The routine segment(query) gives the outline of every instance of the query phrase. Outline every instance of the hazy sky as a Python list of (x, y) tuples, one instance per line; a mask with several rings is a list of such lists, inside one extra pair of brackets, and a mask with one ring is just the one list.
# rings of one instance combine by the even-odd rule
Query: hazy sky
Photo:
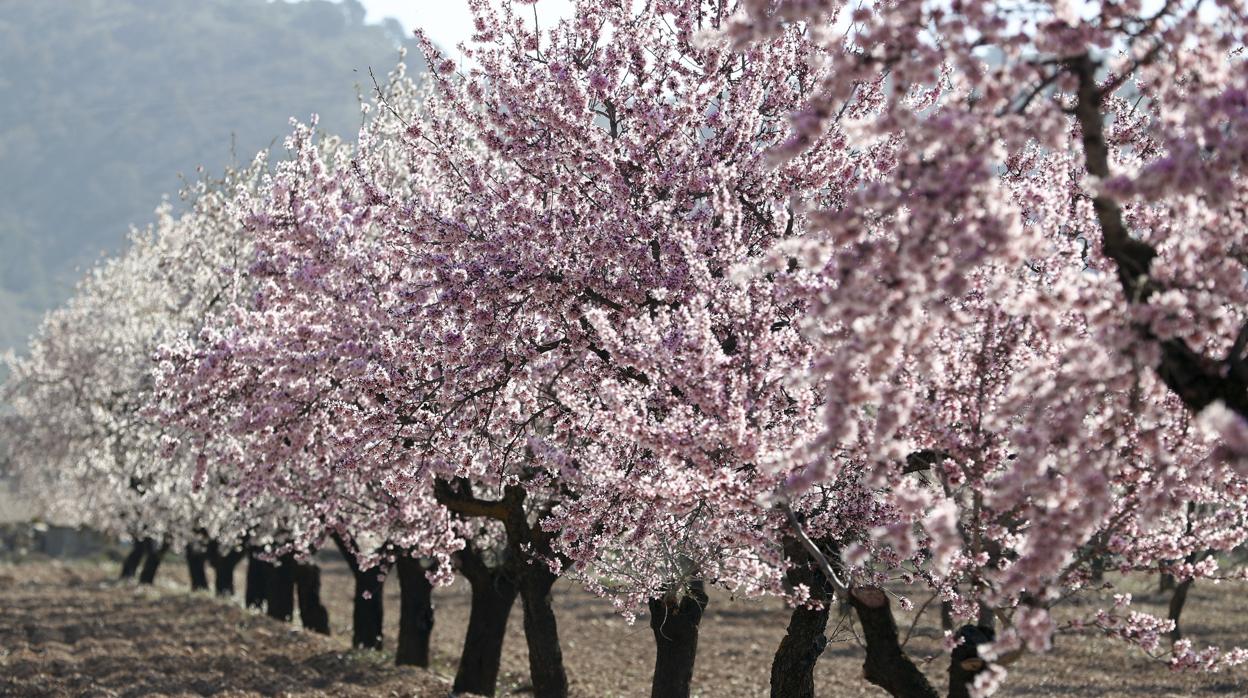
[[(444, 48), (452, 51), (456, 44), (467, 39), (472, 32), (471, 16), (466, 0), (359, 0), (368, 12), (367, 19), (371, 22), (378, 21), (385, 17), (395, 17), (409, 30), (419, 26), (423, 28)], [(539, 0), (537, 7), (539, 21), (550, 22), (559, 17), (570, 14), (570, 0)]]
[[(376, 22), (386, 17), (393, 17), (399, 20), (408, 31), (418, 26), (423, 28), (446, 50), (454, 52), (456, 44), (467, 39), (472, 31), (471, 14), (466, 0), (358, 0), (367, 9), (367, 21)], [(545, 25), (556, 19), (571, 14), (571, 0), (537, 0), (538, 19)], [(1163, 0), (1143, 0), (1142, 7), (1144, 14), (1152, 13), (1161, 7)], [(1074, 6), (1089, 14), (1098, 4), (1092, 0), (1073, 0)], [(526, 12), (530, 8), (520, 7)]]

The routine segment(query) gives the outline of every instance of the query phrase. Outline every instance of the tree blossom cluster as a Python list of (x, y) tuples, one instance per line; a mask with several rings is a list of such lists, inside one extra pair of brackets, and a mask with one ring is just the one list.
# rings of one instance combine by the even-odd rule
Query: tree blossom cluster
[[(697, 597), (706, 585), (788, 599), (798, 613), (845, 600), (867, 628), (888, 628), (888, 581), (930, 587), (956, 618), (998, 628), (993, 641), (949, 640), (979, 653), (950, 683), (988, 694), (1019, 652), (1045, 652), (1056, 632), (1092, 628), (1155, 652), (1172, 622), (1131, 611), (1128, 598), (1059, 624), (1049, 611), (1071, 595), (1097, 588), (1105, 570), (1221, 580), (1241, 575), (1220, 566), (1248, 535), (1248, 328), (1242, 167), (1248, 154), (1248, 77), (1243, 59), (1244, 8), (1233, 2), (1008, 3), (805, 0), (576, 2), (573, 17), (543, 28), (518, 3), (471, 0), (476, 29), (462, 70), (423, 39), (427, 73), (419, 87), (400, 70), (378, 87), (354, 144), (299, 124), (284, 144), (289, 157), (198, 186), (186, 214), (163, 213), (123, 257), (99, 266), (67, 307), (51, 314), (7, 385), (15, 468), (55, 513), (112, 531), (259, 539), (305, 551), (346, 536), (366, 566), (398, 551), (438, 561), (430, 575), (449, 581), (461, 550), (487, 550), (518, 565), (527, 624), (553, 635), (548, 584), (566, 575), (629, 612)], [(1180, 641), (1170, 651), (1175, 668), (1221, 669), (1245, 656)], [(535, 690), (557, 696), (567, 677), (533, 660)], [(916, 692), (871, 669), (878, 649), (869, 638), (866, 678), (901, 696)], [(530, 636), (531, 657), (551, 650)]]
[(230, 500), (233, 473), (213, 470), (204, 487), (193, 486), (197, 454), (178, 445), (175, 433), (148, 415), (155, 385), (152, 355), (161, 340), (196, 331), (203, 322), (245, 292), (248, 282), (244, 270), (252, 248), (234, 222), (234, 203), (256, 188), (266, 160), (261, 156), (247, 168), (229, 172), (218, 181), (206, 177), (183, 192), (188, 210), (176, 216), (168, 202), (158, 209), (156, 222), (144, 230), (133, 230), (124, 255), (101, 263), (82, 281), (68, 305), (49, 314), (32, 340), (26, 357), (10, 360), (10, 375), (4, 387), (10, 463), (19, 488), (45, 516), (73, 525), (84, 525), (121, 536), (165, 538), (182, 543), (200, 528), (226, 543), (245, 529), (265, 525), (287, 507), (276, 499), (256, 503), (255, 509), (240, 509)]

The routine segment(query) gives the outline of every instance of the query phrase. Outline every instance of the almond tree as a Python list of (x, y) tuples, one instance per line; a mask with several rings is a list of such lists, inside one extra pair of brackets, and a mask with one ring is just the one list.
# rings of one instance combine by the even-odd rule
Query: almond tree
[[(437, 169), (419, 198), (382, 195), (403, 262), (415, 270), (407, 296), (421, 299), (401, 319), (392, 359), (411, 387), (385, 401), (419, 465), (439, 473), (438, 500), (455, 512), (501, 520), (524, 571), (521, 580), (535, 687), (544, 696), (566, 691), (548, 593), (557, 574), (569, 569), (597, 590), (618, 594), (624, 610), (646, 602), (655, 619), (684, 627), (680, 647), (664, 644), (664, 627), (657, 626), (656, 695), (687, 693), (706, 582), (758, 592), (781, 587), (781, 547), (765, 532), (781, 515), (758, 503), (758, 493), (773, 490), (783, 461), (810, 439), (818, 392), (792, 378), (809, 361), (805, 343), (788, 320), (803, 309), (792, 286), (819, 283), (782, 272), (750, 284), (734, 278), (736, 267), (805, 225), (796, 211), (803, 188), (813, 197), (835, 197), (823, 176), (844, 153), (833, 142), (779, 172), (767, 166), (766, 153), (783, 139), (783, 117), (799, 103), (810, 46), (797, 31), (745, 55), (694, 47), (694, 34), (727, 16), (711, 5), (688, 12), (610, 3), (579, 3), (574, 18), (546, 31), (504, 4), (499, 12), (476, 2), (477, 37), (465, 50), (475, 67), (460, 75), (426, 43), (434, 88), (405, 132), (411, 159)], [(594, 578), (610, 568), (628, 583), (609, 590)], [(780, 82), (761, 68), (786, 61), (793, 73)]]
[[(891, 496), (913, 497), (894, 484), (921, 470), (939, 483), (938, 495), (911, 507), (917, 522), (944, 508), (949, 513), (945, 549), (980, 540), (966, 552), (1003, 563), (970, 576), (990, 606), (1018, 608), (996, 651), (1045, 647), (1056, 626), (1045, 610), (1089, 552), (1108, 550), (1138, 568), (1162, 565), (1159, 546), (1180, 559), (1202, 546), (1177, 523), (1192, 505), (1206, 513), (1219, 550), (1242, 542), (1241, 469), (1235, 447), (1217, 448), (1216, 434), (1235, 445), (1248, 396), (1240, 367), (1245, 342), (1239, 169), (1244, 155), (1243, 5), (1239, 3), (1163, 2), (942, 3), (937, 2), (747, 1), (725, 36), (743, 45), (800, 24), (829, 47), (816, 94), (793, 115), (794, 137), (775, 154), (783, 161), (831, 130), (851, 134), (851, 147), (878, 147), (871, 168), (877, 180), (823, 211), (809, 243), (820, 248), (837, 292), (822, 298), (816, 317), (830, 325), (820, 366), (828, 380), (826, 443), (854, 444)], [(1173, 665), (1217, 667), (1242, 658), (1174, 645)], [(868, 641), (868, 678), (898, 695), (932, 694), (919, 675), (906, 687), (889, 682), (899, 671), (872, 671)], [(842, 462), (830, 457), (791, 484), (798, 489), (838, 473)], [(1155, 639), (1164, 625), (1136, 616), (1120, 634)], [(999, 667), (973, 679), (985, 691), (1002, 675)], [(904, 548), (914, 529), (902, 525), (887, 538)], [(850, 121), (842, 116), (866, 100), (872, 107)], [(1030, 285), (1018, 285), (1019, 274), (1036, 276)], [(915, 465), (906, 453), (932, 455)]]
[[(226, 552), (238, 544), (238, 532), (248, 514), (221, 497), (216, 483), (227, 474), (213, 472), (212, 486), (196, 491), (189, 476), (195, 471), (194, 452), (178, 448), (169, 431), (145, 412), (153, 391), (153, 349), (168, 337), (194, 331), (200, 321), (240, 290), (239, 265), (251, 254), (227, 210), (230, 200), (253, 186), (265, 163), (262, 157), (246, 169), (228, 172), (222, 180), (201, 179), (183, 193), (189, 209), (176, 215), (168, 204), (157, 210), (157, 221), (145, 230), (132, 232), (128, 252), (93, 269), (64, 308), (51, 312), (32, 341), (28, 357), (14, 360), (3, 392), (12, 409), (7, 418), (12, 460), (20, 484), (45, 517), (72, 525), (88, 525), (104, 532), (131, 537), (149, 552), (145, 580), (149, 582), (164, 549), (207, 539)], [(219, 563), (218, 591), (232, 590), (232, 565)], [(192, 576), (203, 577), (202, 561)]]
[[(200, 334), (163, 345), (157, 381), (160, 419), (183, 430), (204, 462), (221, 463), (237, 472), (235, 496), (242, 502), (274, 497), (291, 507), (291, 521), (278, 552), (302, 553), (320, 548), (331, 538), (345, 556), (355, 576), (353, 643), (358, 647), (382, 648), (382, 585), (389, 569), (397, 563), (405, 594), (397, 661), (428, 664), (427, 638), (432, 627), (429, 576), (446, 582), (453, 569), (448, 555), (463, 545), (445, 511), (433, 501), (431, 488), (419, 478), (407, 481), (369, 479), (375, 472), (359, 463), (388, 462), (385, 444), (370, 443), (367, 403), (375, 398), (376, 367), (368, 364), (371, 345), (384, 341), (370, 316), (391, 311), (384, 304), (387, 270), (370, 264), (371, 246), (378, 243), (370, 217), (373, 203), (356, 172), (361, 161), (384, 161), (387, 146), (369, 147), (394, 128), (390, 112), (373, 112), (357, 146), (329, 136), (318, 137), (315, 124), (298, 125), (285, 143), (290, 158), (278, 163), (256, 197), (236, 202), (236, 218), (254, 248), (246, 270), (253, 290), (206, 323)], [(387, 81), (387, 98), (402, 103), (414, 98), (417, 88), (400, 69)], [(398, 187), (405, 176), (398, 169), (389, 168)], [(427, 574), (418, 560), (436, 561)]]

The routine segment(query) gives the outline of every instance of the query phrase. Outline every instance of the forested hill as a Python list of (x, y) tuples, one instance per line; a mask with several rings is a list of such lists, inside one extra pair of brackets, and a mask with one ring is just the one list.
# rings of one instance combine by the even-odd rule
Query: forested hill
[[(396, 22), (365, 26), (363, 9), (357, 2), (240, 0), (0, 0), (0, 267), (0, 348), (22, 348), (43, 312), (64, 300), (84, 269), (103, 252), (118, 250), (131, 224), (146, 225), (163, 194), (177, 194), (181, 172), (192, 179), (199, 164), (214, 173), (230, 163), (232, 137), (238, 160), (244, 161), (289, 131), (288, 119), (318, 113), (326, 130), (352, 135), (360, 122), (356, 90), (370, 91), (369, 66), (382, 78), (396, 64), (400, 43), (415, 48)], [(413, 49), (407, 61), (415, 70)]]

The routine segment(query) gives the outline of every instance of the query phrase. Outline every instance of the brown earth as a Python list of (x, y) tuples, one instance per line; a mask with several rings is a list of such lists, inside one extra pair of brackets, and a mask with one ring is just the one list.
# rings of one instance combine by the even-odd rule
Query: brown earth
[[(342, 561), (322, 558), (324, 601), (330, 612), (333, 638), (301, 632), (207, 595), (186, 593), (186, 574), (179, 559), (168, 560), (154, 590), (112, 583), (116, 564), (34, 562), (0, 565), (0, 696), (68, 695), (375, 695), (446, 696), (469, 613), (466, 583), (435, 591), (437, 610), (431, 673), (390, 667), (398, 618), (397, 578), (386, 583), (386, 652), (349, 651), (352, 579)], [(1219, 674), (1178, 673), (1117, 642), (1090, 635), (1059, 637), (1052, 654), (1026, 657), (1012, 667), (1003, 696), (1248, 696), (1248, 669)], [(630, 627), (600, 600), (563, 583), (555, 588), (555, 601), (565, 659), (576, 697), (648, 696), (654, 649), (651, 631), (643, 617)], [(783, 634), (788, 615), (780, 602), (732, 598), (714, 593), (702, 625), (694, 695), (708, 698), (766, 696), (771, 656)], [(1184, 628), (1196, 646), (1248, 644), (1248, 602), (1240, 585), (1197, 585), (1190, 596)], [(840, 631), (819, 661), (816, 679), (820, 697), (884, 696), (861, 679), (862, 651), (850, 629)], [(947, 657), (940, 654), (938, 614), (931, 608), (916, 623), (906, 650), (921, 661), (932, 682), (944, 685)], [(519, 602), (508, 629), (500, 688), (505, 695), (530, 695)], [(1119, 580), (1120, 590), (1134, 591), (1139, 609), (1163, 614), (1166, 598), (1153, 593), (1154, 579)], [(903, 634), (915, 615), (897, 612)], [(245, 564), (235, 574), (241, 591)]]
[(310, 634), (203, 594), (188, 594), (164, 585), (148, 589), (112, 582), (115, 567), (84, 563), (41, 562), (0, 565), (0, 696), (11, 697), (214, 695), (234, 697), (264, 695), (337, 696), (444, 696), (448, 690), (446, 682), (422, 671), (395, 667), (370, 653), (348, 652), (341, 640)]

